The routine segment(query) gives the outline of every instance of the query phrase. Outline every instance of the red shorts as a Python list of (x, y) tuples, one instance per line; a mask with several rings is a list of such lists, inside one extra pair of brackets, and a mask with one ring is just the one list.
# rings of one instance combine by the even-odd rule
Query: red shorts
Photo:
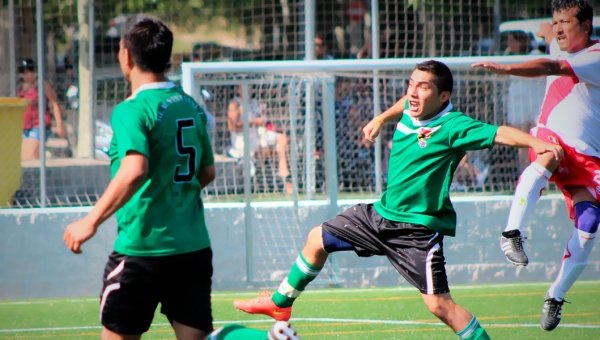
[[(564, 156), (557, 169), (553, 174), (550, 180), (555, 183), (562, 192), (565, 198), (570, 218), (574, 220), (574, 209), (570, 192), (565, 189), (571, 186), (582, 186), (588, 188), (588, 191), (600, 202), (600, 159), (595, 157), (583, 154), (579, 152), (572, 147), (564, 143), (558, 135), (549, 129), (541, 127), (536, 127), (531, 130), (532, 135), (542, 140), (559, 145), (564, 149)], [(529, 157), (532, 162), (538, 157), (531, 148), (529, 151)]]

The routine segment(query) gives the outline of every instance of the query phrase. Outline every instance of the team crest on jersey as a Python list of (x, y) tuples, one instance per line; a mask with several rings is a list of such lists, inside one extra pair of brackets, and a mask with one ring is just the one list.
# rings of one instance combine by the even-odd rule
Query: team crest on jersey
[(417, 138), (418, 144), (420, 148), (424, 148), (427, 147), (427, 139), (429, 139), (434, 132), (438, 130), (441, 126), (436, 126), (438, 127), (430, 128), (422, 127), (418, 129), (417, 134)]

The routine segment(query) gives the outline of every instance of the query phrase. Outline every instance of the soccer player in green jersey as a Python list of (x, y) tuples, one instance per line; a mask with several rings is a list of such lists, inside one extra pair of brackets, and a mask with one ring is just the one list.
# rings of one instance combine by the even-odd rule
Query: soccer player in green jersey
[[(161, 303), (161, 311), (169, 320), (178, 339), (267, 339), (269, 332), (230, 325), (213, 333), (211, 306), (212, 251), (205, 222), (201, 190), (215, 178), (214, 158), (206, 128), (207, 118), (202, 108), (178, 86), (168, 81), (165, 75), (170, 63), (173, 40), (173, 33), (159, 20), (141, 15), (128, 18), (121, 37), (118, 57), (123, 76), (131, 83), (132, 95), (115, 107), (111, 117), (111, 124), (114, 132), (109, 153), (111, 160), (111, 181), (101, 198), (84, 218), (67, 226), (64, 235), (64, 243), (73, 253), (81, 253), (81, 246), (94, 235), (98, 227), (115, 212), (118, 225), (118, 235), (105, 268), (101, 298), (102, 339), (138, 339), (149, 329), (157, 306)], [(276, 337), (287, 336), (295, 340), (295, 335), (288, 323), (276, 323), (271, 331)]]
[(407, 94), (388, 110), (376, 117), (363, 128), (366, 140), (373, 142), (385, 122), (399, 118), (394, 136), (389, 162), (387, 190), (378, 202), (371, 204), (359, 204), (314, 228), (309, 232), (306, 243), (287, 276), (274, 294), (262, 294), (257, 299), (235, 301), (234, 305), (240, 310), (253, 314), (266, 314), (277, 320), (289, 320), (293, 302), (322, 269), (330, 253), (338, 251), (354, 251), (359, 256), (385, 255), (401, 275), (421, 292), (424, 301), (430, 311), (453, 330), (462, 339), (490, 339), (472, 314), (453, 301), (448, 285), (443, 250), (444, 236), (455, 236), (456, 215), (449, 197), (449, 190), (455, 169), (467, 151), (490, 148), (495, 144), (531, 148), (538, 154), (552, 153), (557, 159), (563, 155), (559, 146), (541, 141), (517, 129), (506, 126), (495, 126), (471, 118), (456, 109), (450, 101), (453, 85), (453, 77), (447, 66), (441, 62), (430, 60), (417, 65), (411, 75)]

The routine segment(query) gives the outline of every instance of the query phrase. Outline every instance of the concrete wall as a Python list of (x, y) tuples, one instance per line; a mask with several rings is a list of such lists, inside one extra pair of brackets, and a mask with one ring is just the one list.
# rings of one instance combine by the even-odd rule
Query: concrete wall
[[(0, 300), (48, 297), (96, 296), (99, 292), (104, 265), (116, 233), (116, 222), (112, 218), (104, 224), (93, 239), (85, 244), (82, 255), (74, 255), (68, 252), (61, 241), (66, 224), (86, 214), (87, 208), (50, 209), (0, 209)], [(459, 217), (457, 237), (445, 239), (445, 252), (447, 259), (447, 268), (451, 284), (464, 283), (551, 282), (557, 272), (565, 243), (572, 230), (572, 224), (567, 217), (562, 198), (556, 196), (539, 201), (536, 213), (525, 232), (529, 239), (526, 246), (530, 260), (529, 267), (517, 268), (507, 263), (499, 247), (499, 233), (503, 228), (510, 204), (509, 197), (470, 198), (456, 199), (454, 203)], [(247, 219), (243, 204), (207, 204), (207, 217), (214, 250), (214, 289), (275, 287), (284, 276), (303, 245), (307, 231), (331, 215), (331, 209), (323, 202), (301, 202), (296, 210), (290, 205), (277, 207), (267, 203), (256, 203)], [(328, 286), (358, 287), (400, 285), (409, 287), (384, 257), (360, 258), (350, 252), (332, 255), (330, 263), (312, 286)], [(591, 256), (590, 262), (581, 279), (600, 279), (600, 250), (596, 247)], [(340, 202), (340, 210), (348, 207), (356, 202)], [(251, 236), (246, 235), (246, 219), (249, 223)]]

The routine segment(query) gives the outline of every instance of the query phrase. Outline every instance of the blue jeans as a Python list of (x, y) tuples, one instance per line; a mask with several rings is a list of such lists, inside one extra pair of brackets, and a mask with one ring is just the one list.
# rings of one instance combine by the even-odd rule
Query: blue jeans
[[(38, 126), (28, 129), (23, 129), (22, 137), (25, 139), (35, 139), (39, 141), (40, 139), (41, 131), (39, 126)], [(45, 132), (45, 141), (47, 141), (52, 132), (50, 127), (46, 127)]]

